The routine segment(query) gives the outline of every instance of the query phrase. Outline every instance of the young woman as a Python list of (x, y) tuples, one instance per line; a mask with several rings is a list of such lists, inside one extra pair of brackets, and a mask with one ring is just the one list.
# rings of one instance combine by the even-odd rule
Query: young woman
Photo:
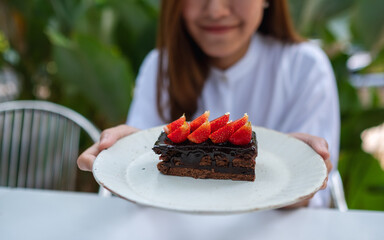
[[(185, 113), (188, 119), (194, 118), (209, 109), (212, 119), (230, 111), (232, 119), (236, 119), (247, 113), (252, 124), (285, 132), (307, 143), (323, 157), (329, 171), (333, 167), (329, 157), (331, 154), (333, 164), (337, 165), (339, 134), (339, 118), (338, 99), (333, 72), (326, 56), (318, 47), (301, 38), (294, 30), (289, 14), (286, 0), (162, 0), (157, 49), (150, 52), (144, 61), (137, 79), (134, 98), (130, 108), (127, 124), (103, 131), (100, 141), (83, 153), (78, 160), (79, 167), (84, 170), (90, 170), (95, 158), (100, 151), (112, 145), (115, 141), (140, 129), (144, 129), (170, 122)], [(324, 191), (315, 195), (309, 204), (313, 206), (326, 206), (329, 202), (329, 193)], [(304, 201), (298, 205), (307, 205), (309, 201)], [(327, 142), (331, 148), (329, 152)]]

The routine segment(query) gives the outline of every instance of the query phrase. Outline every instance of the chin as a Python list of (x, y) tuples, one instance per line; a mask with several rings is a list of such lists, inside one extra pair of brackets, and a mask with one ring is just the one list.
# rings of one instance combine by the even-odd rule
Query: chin
[(221, 48), (214, 47), (212, 47), (208, 49), (204, 49), (205, 54), (209, 57), (212, 58), (226, 58), (232, 55), (234, 51), (234, 50), (228, 48), (224, 48), (220, 47)]

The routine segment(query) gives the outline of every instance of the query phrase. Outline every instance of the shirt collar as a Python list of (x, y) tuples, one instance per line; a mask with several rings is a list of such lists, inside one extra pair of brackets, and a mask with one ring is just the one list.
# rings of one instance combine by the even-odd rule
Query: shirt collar
[(245, 55), (239, 61), (229, 68), (225, 70), (221, 70), (217, 68), (213, 67), (211, 69), (211, 77), (218, 79), (222, 79), (226, 81), (236, 81), (241, 79), (251, 71), (254, 67), (257, 60), (257, 55), (258, 49), (260, 38), (261, 37), (257, 32), (252, 38), (249, 45), (248, 49)]

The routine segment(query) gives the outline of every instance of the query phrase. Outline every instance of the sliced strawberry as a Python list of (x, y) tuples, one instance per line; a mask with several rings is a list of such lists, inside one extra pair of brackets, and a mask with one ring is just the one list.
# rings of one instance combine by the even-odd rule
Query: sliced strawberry
[(211, 129), (209, 121), (207, 120), (199, 127), (193, 132), (192, 133), (188, 135), (188, 139), (192, 142), (197, 143), (201, 143), (207, 140), (208, 140), (209, 136), (211, 132)]
[(243, 117), (239, 119), (238, 119), (232, 123), (234, 126), (234, 132), (235, 132), (244, 125), (248, 122), (248, 116), (246, 112)]
[[(222, 143), (228, 140), (230, 136), (234, 133), (234, 125), (233, 125), (229, 123), (224, 126), (220, 128), (214, 132), (210, 134), (209, 138), (211, 139), (213, 143)], [(212, 131), (212, 127), (211, 125), (211, 129)]]
[(192, 132), (202, 125), (202, 124), (208, 120), (210, 113), (209, 111), (205, 111), (204, 113), (195, 119), (190, 123), (191, 131)]
[(163, 128), (164, 130), (164, 131), (167, 135), (171, 133), (175, 130), (177, 129), (184, 124), (185, 121), (186, 123), (186, 118), (184, 113), (180, 118), (172, 122)]
[(211, 131), (214, 132), (220, 128), (226, 125), (229, 119), (229, 115), (230, 115), (228, 111), (227, 113), (226, 113), (222, 116), (215, 119), (210, 122), (211, 126)]
[(230, 142), (235, 145), (244, 145), (248, 144), (251, 140), (252, 136), (252, 127), (250, 122), (247, 122), (246, 124), (241, 127), (230, 136), (229, 141)]
[(190, 133), (190, 127), (188, 122), (184, 122), (181, 126), (168, 135), (167, 136), (172, 142), (176, 143), (180, 143), (185, 141)]

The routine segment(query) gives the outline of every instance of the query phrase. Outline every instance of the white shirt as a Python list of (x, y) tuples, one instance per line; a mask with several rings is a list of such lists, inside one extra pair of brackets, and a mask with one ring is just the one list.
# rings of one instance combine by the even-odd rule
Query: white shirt
[[(336, 168), (339, 151), (339, 138), (340, 122), (338, 96), (334, 75), (328, 58), (320, 48), (309, 42), (297, 44), (284, 44), (272, 38), (255, 34), (245, 56), (233, 66), (224, 71), (212, 67), (198, 102), (198, 108), (194, 117), (198, 116), (206, 110), (210, 110), (210, 120), (229, 112), (232, 120), (242, 117), (244, 113), (248, 113), (252, 125), (260, 126), (287, 133), (292, 132), (302, 132), (325, 138), (329, 145), (332, 163)], [(156, 81), (158, 57), (158, 50), (153, 50), (145, 59), (138, 75), (134, 96), (126, 124), (143, 129), (165, 124), (157, 114), (156, 93)], [(328, 189), (317, 193), (311, 201), (310, 206), (328, 206), (330, 198)]]

